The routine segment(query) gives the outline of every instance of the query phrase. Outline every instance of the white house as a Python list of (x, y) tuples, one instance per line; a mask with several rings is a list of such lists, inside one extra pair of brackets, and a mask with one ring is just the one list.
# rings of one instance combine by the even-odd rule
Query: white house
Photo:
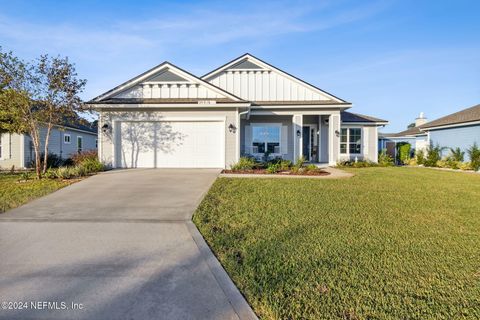
[(89, 102), (99, 113), (99, 154), (102, 161), (115, 168), (136, 167), (225, 168), (236, 162), (242, 155), (280, 157), (294, 161), (303, 155), (310, 162), (334, 164), (343, 159), (363, 159), (378, 161), (377, 128), (388, 123), (384, 120), (347, 112), (352, 104), (316, 87), (271, 65), (249, 54), (245, 54), (199, 78), (167, 61), (95, 98)]
[[(66, 159), (79, 152), (89, 150), (97, 149), (97, 128), (92, 128), (88, 126), (77, 124), (75, 125), (71, 124), (67, 126), (53, 126), (49, 139), (49, 153), (55, 154), (64, 159)], [(35, 158), (33, 144), (30, 136), (27, 134), (2, 133), (0, 136), (0, 169), (23, 168), (32, 166)], [(43, 153), (46, 133), (46, 127), (40, 129), (40, 139), (42, 143), (39, 148)]]

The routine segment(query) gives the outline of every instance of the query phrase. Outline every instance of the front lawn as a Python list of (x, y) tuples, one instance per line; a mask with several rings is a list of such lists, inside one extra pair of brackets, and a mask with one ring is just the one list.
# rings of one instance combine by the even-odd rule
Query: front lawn
[(243, 179), (221, 178), (216, 181), (195, 214), (194, 221), (224, 267), (260, 317), (269, 319), (480, 319), (480, 175), (413, 168), (366, 168), (347, 170), (356, 173), (354, 178), (334, 180), (290, 179)]
[(36, 198), (43, 196), (72, 183), (69, 181), (55, 180), (49, 179), (35, 180), (31, 179), (24, 182), (18, 182), (21, 178), (21, 174), (14, 174), (0, 173), (0, 213), (2, 213), (9, 209), (17, 207)]

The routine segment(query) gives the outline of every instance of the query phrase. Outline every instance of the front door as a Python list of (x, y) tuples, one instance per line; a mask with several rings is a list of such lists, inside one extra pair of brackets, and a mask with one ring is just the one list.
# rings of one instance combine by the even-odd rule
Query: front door
[(302, 154), (306, 161), (310, 161), (310, 148), (311, 144), (310, 137), (310, 127), (304, 125), (302, 134), (303, 140), (303, 150)]

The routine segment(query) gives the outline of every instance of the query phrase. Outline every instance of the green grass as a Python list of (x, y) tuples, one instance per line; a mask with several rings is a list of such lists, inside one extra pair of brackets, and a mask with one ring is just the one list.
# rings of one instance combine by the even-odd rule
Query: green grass
[(347, 170), (356, 173), (354, 178), (337, 180), (292, 179), (241, 179), (221, 178), (216, 181), (195, 214), (194, 221), (225, 268), (260, 318), (269, 319), (480, 319), (480, 175), (415, 168), (366, 168)]
[(9, 209), (17, 207), (36, 198), (43, 196), (70, 184), (73, 182), (47, 179), (37, 180), (30, 179), (24, 182), (18, 182), (22, 178), (20, 174), (2, 174), (0, 176), (0, 213), (2, 213)]

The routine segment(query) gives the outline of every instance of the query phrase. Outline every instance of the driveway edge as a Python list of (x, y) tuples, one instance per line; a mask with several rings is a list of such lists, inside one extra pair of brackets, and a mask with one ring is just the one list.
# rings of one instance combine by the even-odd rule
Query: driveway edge
[(186, 221), (187, 227), (203, 258), (206, 262), (213, 275), (240, 319), (247, 319), (258, 320), (258, 318), (255, 314), (252, 309), (231, 279), (215, 256), (199, 231), (192, 221)]

